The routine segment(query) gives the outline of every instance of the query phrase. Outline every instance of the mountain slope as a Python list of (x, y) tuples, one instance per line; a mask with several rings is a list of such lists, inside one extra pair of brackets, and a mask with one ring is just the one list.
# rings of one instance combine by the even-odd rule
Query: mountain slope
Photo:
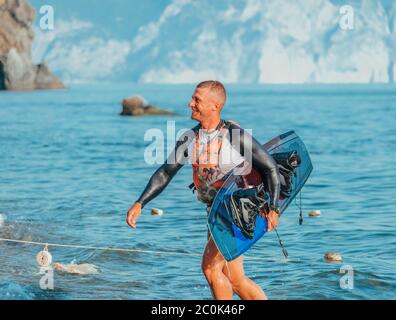
[[(344, 3), (336, 0), (252, 0), (232, 1), (224, 0), (212, 1), (174, 0), (162, 6), (156, 18), (144, 19), (139, 28), (131, 28), (130, 22), (134, 9), (129, 1), (125, 6), (121, 24), (114, 28), (109, 25), (98, 26), (90, 21), (75, 20), (75, 28), (66, 28), (51, 35), (38, 31), (40, 46), (35, 46), (36, 60), (43, 59), (69, 82), (107, 80), (129, 80), (146, 83), (177, 83), (196, 82), (203, 79), (214, 78), (230, 83), (347, 83), (394, 82), (395, 76), (396, 42), (396, 2), (383, 0), (349, 1), (355, 12), (354, 30), (342, 30), (339, 25), (341, 17), (339, 10)], [(129, 37), (116, 31), (121, 29), (132, 30)], [(45, 47), (46, 54), (38, 54)], [(71, 21), (60, 21), (66, 25)]]

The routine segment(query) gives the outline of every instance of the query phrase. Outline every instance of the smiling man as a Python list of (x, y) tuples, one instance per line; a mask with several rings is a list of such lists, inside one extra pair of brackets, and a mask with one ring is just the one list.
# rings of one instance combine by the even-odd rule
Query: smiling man
[[(189, 106), (192, 111), (192, 119), (200, 123), (192, 129), (192, 135), (186, 135), (178, 141), (172, 154), (165, 163), (154, 173), (142, 194), (129, 211), (127, 215), (127, 223), (131, 228), (136, 228), (136, 222), (144, 206), (162, 192), (180, 169), (189, 159), (192, 163), (194, 184), (200, 201), (206, 204), (208, 210), (230, 171), (250, 160), (252, 166), (267, 183), (270, 195), (270, 212), (267, 217), (269, 232), (278, 225), (279, 217), (278, 203), (280, 190), (280, 181), (278, 168), (275, 161), (259, 143), (245, 131), (233, 122), (221, 120), (221, 112), (226, 102), (227, 96), (223, 84), (217, 81), (204, 81), (197, 86)], [(242, 299), (257, 300), (267, 299), (262, 289), (244, 274), (242, 256), (232, 261), (227, 262), (217, 248), (209, 233), (208, 242), (204, 251), (202, 262), (202, 270), (212, 291), (213, 297), (219, 300), (225, 299), (229, 300), (233, 298), (233, 291)], [(239, 137), (238, 141), (231, 142), (231, 137), (235, 136), (236, 131)], [(250, 157), (245, 157), (248, 150)]]

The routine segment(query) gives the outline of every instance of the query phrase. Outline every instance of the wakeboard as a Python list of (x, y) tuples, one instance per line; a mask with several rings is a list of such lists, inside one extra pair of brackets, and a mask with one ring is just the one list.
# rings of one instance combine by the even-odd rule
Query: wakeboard
[[(251, 235), (247, 237), (246, 233), (235, 221), (231, 207), (231, 203), (234, 195), (242, 189), (246, 188), (246, 176), (236, 174), (232, 172), (218, 192), (210, 209), (207, 221), (211, 236), (220, 252), (227, 261), (231, 261), (242, 255), (248, 250), (266, 233), (268, 225), (264, 215), (269, 212), (268, 205), (262, 207), (262, 214), (258, 214), (255, 218), (255, 225)], [(282, 183), (288, 184), (281, 194), (279, 201), (279, 209), (281, 214), (285, 211), (288, 206), (299, 193), (312, 172), (313, 168), (309, 154), (303, 142), (293, 130), (274, 138), (263, 146), (274, 158), (277, 163), (280, 170), (284, 173), (285, 166), (284, 161), (288, 156), (293, 155), (298, 155), (298, 163), (296, 162), (292, 172), (281, 177)], [(269, 202), (269, 194), (266, 192), (267, 205)]]

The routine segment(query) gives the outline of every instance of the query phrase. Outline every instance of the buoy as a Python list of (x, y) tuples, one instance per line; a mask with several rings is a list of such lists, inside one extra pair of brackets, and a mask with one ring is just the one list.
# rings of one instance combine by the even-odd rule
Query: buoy
[(321, 215), (321, 211), (319, 210), (315, 210), (308, 213), (309, 217), (317, 217)]
[(48, 246), (47, 244), (43, 250), (44, 251), (39, 252), (36, 257), (36, 260), (39, 266), (43, 267), (47, 267), (51, 265), (52, 261), (52, 256), (50, 252), (48, 250)]
[(324, 256), (325, 260), (329, 262), (338, 262), (342, 261), (342, 257), (341, 254), (335, 253), (326, 253)]
[(162, 216), (163, 214), (163, 210), (157, 208), (153, 208), (151, 211), (151, 214), (155, 216)]

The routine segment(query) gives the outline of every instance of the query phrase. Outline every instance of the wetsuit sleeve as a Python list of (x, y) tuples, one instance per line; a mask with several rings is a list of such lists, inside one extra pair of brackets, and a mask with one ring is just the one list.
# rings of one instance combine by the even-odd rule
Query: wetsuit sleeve
[(180, 169), (184, 166), (188, 158), (188, 146), (191, 141), (191, 137), (185, 135), (177, 142), (173, 151), (167, 160), (152, 176), (147, 185), (145, 189), (137, 201), (144, 207), (148, 202), (152, 200), (160, 194), (167, 186)]
[[(238, 142), (238, 140), (240, 145), (238, 150), (240, 150), (241, 155), (245, 157), (246, 152), (251, 152), (252, 166), (260, 173), (262, 180), (267, 182), (269, 190), (270, 196), (270, 206), (273, 208), (278, 208), (278, 204), (280, 192), (280, 181), (279, 170), (277, 165), (274, 159), (257, 140), (248, 133), (241, 128), (232, 124), (230, 127), (231, 130), (239, 130), (240, 134), (240, 138), (236, 141), (232, 141), (233, 144)], [(229, 132), (232, 134), (232, 131)]]

